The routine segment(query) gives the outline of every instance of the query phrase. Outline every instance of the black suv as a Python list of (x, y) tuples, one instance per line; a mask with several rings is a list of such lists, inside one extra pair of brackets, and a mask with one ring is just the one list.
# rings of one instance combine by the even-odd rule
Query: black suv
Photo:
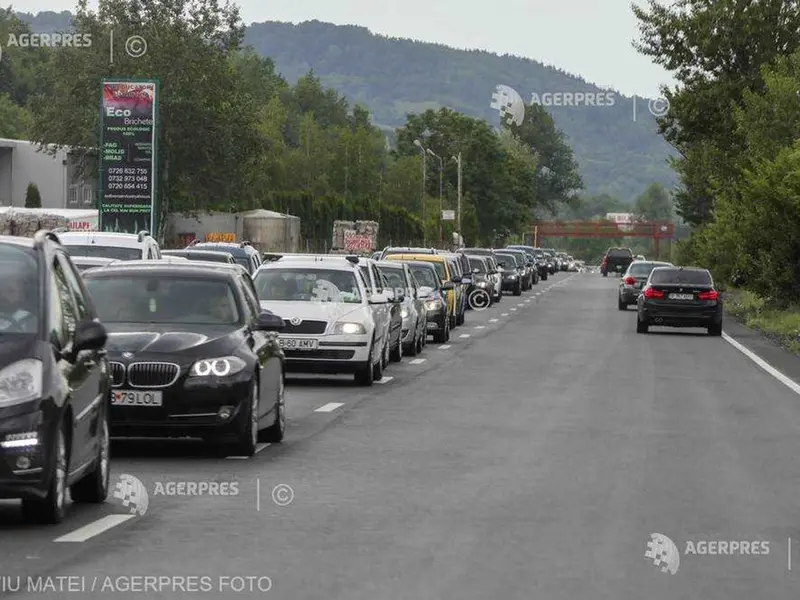
[(609, 248), (603, 258), (601, 265), (601, 272), (603, 277), (607, 277), (609, 272), (613, 272), (622, 275), (628, 268), (634, 259), (631, 249), (627, 248)]
[(29, 520), (58, 524), (64, 517), (66, 489), (69, 485), (73, 502), (102, 503), (107, 498), (109, 479), (109, 401), (111, 386), (109, 366), (105, 357), (106, 329), (97, 319), (94, 307), (80, 275), (54, 233), (41, 230), (32, 238), (0, 236), (0, 446), (0, 498), (21, 498), (23, 514)]
[(172, 263), (162, 260), (121, 263), (84, 272), (84, 279), (108, 328), (108, 350), (113, 380), (111, 407), (112, 434), (124, 437), (192, 437), (204, 439), (237, 456), (253, 456), (258, 442), (281, 443), (285, 432), (284, 377), (284, 354), (274, 333), (285, 328), (283, 318), (261, 309), (251, 278), (241, 266), (195, 261)]

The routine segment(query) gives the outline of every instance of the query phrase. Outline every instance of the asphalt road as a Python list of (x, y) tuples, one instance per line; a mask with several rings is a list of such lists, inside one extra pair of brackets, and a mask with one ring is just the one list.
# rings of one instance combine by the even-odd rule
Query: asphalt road
[[(454, 600), (522, 599), (571, 600), (797, 598), (800, 593), (800, 557), (790, 570), (788, 539), (800, 541), (800, 463), (794, 460), (800, 428), (800, 397), (723, 339), (682, 332), (635, 334), (635, 313), (616, 310), (616, 280), (595, 274), (558, 275), (519, 298), (507, 297), (497, 307), (469, 315), (448, 346), (429, 344), (419, 362), (407, 357), (371, 390), (354, 386), (348, 378), (293, 381), (287, 391), (289, 429), (284, 444), (268, 446), (250, 460), (211, 457), (197, 444), (115, 443), (112, 483), (124, 472), (141, 480), (150, 495), (145, 515), (134, 515), (115, 498), (103, 506), (72, 508), (64, 523), (56, 527), (23, 525), (13, 504), (0, 505), (0, 594), (20, 584), (19, 598), (275, 598), (291, 600)], [(685, 555), (686, 541), (768, 541), (768, 555)], [(663, 572), (644, 556), (652, 532), (671, 537), (681, 556), (676, 573)], [(237, 495), (169, 496), (169, 481), (235, 483)], [(105, 517), (127, 520), (98, 534)], [(73, 541), (55, 541), (71, 533)]]

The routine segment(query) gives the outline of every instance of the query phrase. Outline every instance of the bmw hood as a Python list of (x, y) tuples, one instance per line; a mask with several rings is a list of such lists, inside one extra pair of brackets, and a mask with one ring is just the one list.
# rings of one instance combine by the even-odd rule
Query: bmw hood
[(175, 354), (184, 353), (191, 355), (211, 350), (216, 350), (223, 353), (228, 351), (230, 346), (234, 345), (235, 329), (230, 326), (199, 326), (183, 327), (174, 324), (164, 325), (132, 325), (112, 324), (106, 326), (108, 331), (108, 339), (106, 347), (110, 354), (129, 352), (135, 354)]
[(362, 308), (362, 304), (334, 302), (278, 301), (260, 301), (261, 309), (267, 310), (286, 320), (297, 318), (305, 320), (319, 320), (331, 322), (337, 321), (349, 314)]

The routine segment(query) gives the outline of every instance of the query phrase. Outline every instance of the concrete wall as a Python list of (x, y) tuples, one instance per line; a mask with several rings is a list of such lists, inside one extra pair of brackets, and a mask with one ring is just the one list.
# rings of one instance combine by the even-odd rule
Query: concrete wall
[(200, 213), (193, 215), (174, 213), (169, 215), (165, 229), (165, 247), (174, 248), (182, 248), (195, 239), (202, 241), (208, 241), (209, 236), (218, 236), (222, 234), (233, 234), (237, 243), (247, 239), (262, 252), (272, 251), (299, 252), (300, 240), (300, 218), (267, 211), (250, 211), (243, 213)]
[(63, 149), (52, 155), (38, 151), (38, 145), (29, 141), (0, 139), (0, 205), (24, 207), (27, 188), (30, 183), (37, 184), (42, 200), (42, 208), (95, 208), (95, 184), (80, 177), (74, 160), (68, 160), (68, 152)]

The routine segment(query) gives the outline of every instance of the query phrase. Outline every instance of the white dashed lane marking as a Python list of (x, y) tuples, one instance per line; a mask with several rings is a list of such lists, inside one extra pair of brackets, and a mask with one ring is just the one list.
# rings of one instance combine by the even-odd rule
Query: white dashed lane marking
[(459, 337), (463, 339), (465, 338), (469, 338), (470, 336), (470, 334), (461, 334)]
[(389, 382), (395, 378), (392, 376), (385, 376), (380, 379), (380, 380), (374, 382), (380, 384), (385, 384)]
[(452, 346), (451, 345), (447, 345), (442, 345), (437, 348), (441, 350), (446, 350), (450, 348)]
[(489, 320), (490, 323), (494, 323), (498, 322), (498, 319), (496, 318), (494, 318)]
[(315, 412), (332, 412), (337, 409), (345, 405), (342, 403), (328, 403), (316, 409)]
[(410, 361), (409, 360), (409, 364), (421, 364), (425, 362), (427, 360), (423, 358), (418, 358)]
[(475, 329), (483, 329), (486, 327), (484, 326), (480, 325), (482, 326), (476, 326)]
[(509, 316), (509, 313), (502, 313), (501, 315), (502, 317), (506, 317)]
[(135, 517), (137, 515), (129, 514), (115, 514), (103, 517), (87, 525), (73, 531), (65, 535), (55, 539), (54, 542), (83, 542), (96, 536)]

